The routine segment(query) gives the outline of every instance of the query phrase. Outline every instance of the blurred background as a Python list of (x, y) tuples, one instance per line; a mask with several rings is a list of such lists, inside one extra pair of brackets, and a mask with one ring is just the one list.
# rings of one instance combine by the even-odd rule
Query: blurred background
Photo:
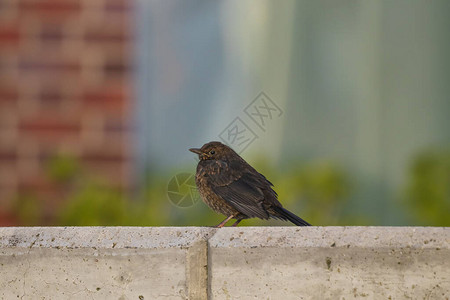
[[(0, 226), (37, 225), (215, 225), (224, 218), (208, 209), (197, 196), (193, 180), (197, 160), (187, 148), (198, 147), (214, 139), (227, 143), (273, 182), (283, 205), (314, 225), (405, 225), (450, 226), (450, 2), (446, 0), (418, 1), (375, 1), (335, 0), (305, 1), (232, 0), (223, 1), (140, 0), (0, 0)], [(246, 220), (241, 225), (289, 225), (278, 221)]]

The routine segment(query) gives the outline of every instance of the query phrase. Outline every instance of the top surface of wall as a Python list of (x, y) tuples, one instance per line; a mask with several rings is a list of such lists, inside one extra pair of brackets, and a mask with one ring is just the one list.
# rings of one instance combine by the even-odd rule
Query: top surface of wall
[(7, 299), (19, 297), (24, 299), (42, 297), (64, 299), (83, 298), (106, 299), (151, 299), (164, 297), (168, 299), (241, 299), (265, 297), (271, 299), (346, 299), (363, 297), (369, 299), (395, 299), (412, 298), (449, 299), (450, 281), (450, 228), (418, 227), (254, 227), (223, 228), (219, 229), (203, 227), (43, 227), (15, 228), (0, 228), (0, 297)]
[(289, 226), (291, 227), (227, 227), (219, 229), (208, 227), (0, 227), (0, 248), (19, 247), (34, 248), (38, 247), (51, 248), (74, 248), (93, 247), (106, 249), (111, 248), (152, 248), (185, 247), (200, 239), (209, 240), (210, 246), (215, 247), (322, 247), (336, 246), (355, 247), (381, 247), (450, 248), (450, 228), (438, 227), (302, 227)]

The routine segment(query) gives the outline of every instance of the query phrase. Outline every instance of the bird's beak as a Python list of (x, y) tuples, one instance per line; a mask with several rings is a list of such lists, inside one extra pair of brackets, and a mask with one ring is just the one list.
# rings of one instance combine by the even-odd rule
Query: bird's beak
[(195, 148), (191, 148), (188, 150), (199, 155), (203, 154), (202, 153), (201, 149)]

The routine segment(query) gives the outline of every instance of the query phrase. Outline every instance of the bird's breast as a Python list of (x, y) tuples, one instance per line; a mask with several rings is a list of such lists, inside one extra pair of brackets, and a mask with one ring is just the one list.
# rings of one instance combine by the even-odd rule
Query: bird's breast
[(206, 204), (213, 210), (218, 213), (223, 214), (227, 216), (238, 213), (238, 211), (232, 207), (229, 203), (216, 194), (213, 190), (212, 186), (214, 184), (204, 170), (197, 170), (196, 177), (196, 183), (200, 195), (205, 204)]

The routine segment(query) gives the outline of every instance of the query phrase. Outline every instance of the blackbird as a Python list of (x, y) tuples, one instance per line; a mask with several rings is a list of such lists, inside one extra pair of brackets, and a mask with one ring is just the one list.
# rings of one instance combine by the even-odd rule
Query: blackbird
[(194, 148), (188, 149), (192, 152), (198, 154), (200, 160), (198, 164), (195, 178), (198, 189), (202, 199), (213, 210), (226, 216), (225, 220), (215, 227), (221, 228), (231, 219), (236, 219), (236, 222), (231, 226), (236, 226), (244, 219), (256, 217), (262, 219), (277, 218), (275, 219), (287, 220), (298, 226), (310, 226), (310, 224), (294, 214), (282, 207), (281, 203), (277, 200), (277, 194), (272, 188), (273, 184), (251, 166), (233, 150), (229, 147), (217, 141), (212, 141), (202, 146), (200, 149)]

